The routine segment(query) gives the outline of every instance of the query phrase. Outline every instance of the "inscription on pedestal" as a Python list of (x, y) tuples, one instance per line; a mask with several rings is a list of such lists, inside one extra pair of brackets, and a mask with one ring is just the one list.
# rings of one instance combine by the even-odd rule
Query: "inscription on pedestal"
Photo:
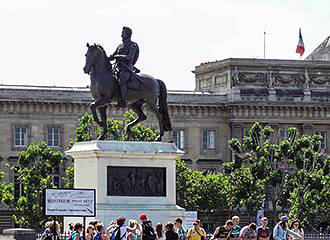
[(166, 168), (150, 167), (125, 167), (107, 166), (107, 195), (110, 196), (160, 196), (166, 197)]

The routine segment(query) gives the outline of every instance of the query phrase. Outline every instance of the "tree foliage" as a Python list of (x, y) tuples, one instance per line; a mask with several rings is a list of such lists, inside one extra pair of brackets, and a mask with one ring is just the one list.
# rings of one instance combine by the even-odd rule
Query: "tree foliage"
[(219, 211), (224, 210), (226, 203), (226, 190), (225, 186), (226, 182), (224, 174), (219, 173), (215, 173), (205, 174), (199, 171), (194, 171), (188, 168), (184, 162), (184, 161), (179, 158), (178, 157), (176, 165), (176, 182), (177, 200), (177, 204), (182, 207), (186, 208), (186, 210), (195, 210), (208, 212)]
[[(272, 128), (268, 126), (263, 127), (257, 121), (249, 131), (249, 135), (244, 137), (241, 144), (238, 139), (230, 139), (229, 144), (233, 152), (233, 162), (228, 164), (225, 169), (230, 172), (241, 171), (240, 169), (245, 168), (250, 169), (252, 176), (249, 182), (259, 183), (261, 188), (264, 184), (265, 193), (270, 197), (272, 204), (273, 218), (277, 220), (278, 209), (285, 213), (289, 210), (290, 216), (300, 218), (306, 226), (315, 225), (318, 220), (326, 219), (329, 215), (330, 205), (321, 201), (329, 198), (328, 189), (326, 185), (329, 181), (329, 159), (319, 152), (320, 146), (320, 136), (309, 136), (305, 135), (298, 137), (298, 131), (294, 128), (288, 129), (288, 139), (284, 141), (279, 142)], [(242, 171), (237, 175), (243, 176)], [(251, 193), (254, 189), (250, 189)]]
[[(127, 124), (134, 120), (137, 116), (133, 111), (129, 110), (124, 114), (123, 119), (119, 120), (112, 118), (107, 118), (107, 123), (108, 133), (105, 140), (132, 141), (145, 141), (149, 142), (151, 141), (155, 141), (159, 133), (158, 130), (154, 130), (141, 124), (138, 124), (133, 127), (130, 139), (127, 138), (126, 133), (126, 128)], [(84, 113), (79, 119), (79, 125), (75, 131), (76, 139), (75, 137), (75, 142), (87, 141), (94, 140), (95, 136), (94, 132), (96, 132), (96, 137), (101, 135), (103, 129), (96, 127), (98, 126), (94, 123), (92, 115), (88, 113)]]
[[(21, 195), (18, 199), (14, 199), (14, 184), (8, 181), (4, 178), (4, 174), (0, 172), (1, 195), (0, 195), (2, 203), (13, 210), (17, 210), (19, 213), (13, 216), (15, 222), (24, 227), (31, 227), (36, 229), (40, 229), (45, 220), (43, 211), (44, 195), (44, 189), (49, 188), (55, 188), (52, 182), (52, 176), (55, 172), (53, 171), (60, 165), (63, 158), (61, 152), (55, 151), (48, 147), (46, 143), (42, 142), (43, 143), (33, 144), (29, 145), (26, 151), (20, 152), (18, 161), (20, 166), (16, 168), (18, 179), (17, 180), (21, 182), (22, 190)], [(14, 171), (15, 167), (12, 167), (11, 170)]]
[(265, 197), (265, 191), (264, 193), (265, 185), (265, 179), (258, 179), (254, 177), (253, 173), (251, 168), (243, 166), (243, 165), (236, 169), (234, 163), (224, 163), (225, 173), (227, 173), (227, 179), (225, 184), (227, 196), (227, 204), (230, 211), (244, 207), (246, 207), (247, 213), (251, 220), (255, 217), (257, 212), (259, 209), (262, 202)]

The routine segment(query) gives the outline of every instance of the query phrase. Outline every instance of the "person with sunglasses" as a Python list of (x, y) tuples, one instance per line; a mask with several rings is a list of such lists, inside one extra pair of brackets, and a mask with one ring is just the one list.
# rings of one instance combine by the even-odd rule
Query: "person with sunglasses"
[(289, 235), (289, 239), (292, 240), (304, 240), (304, 233), (303, 229), (300, 224), (300, 221), (298, 219), (294, 219), (296, 220), (293, 220), (290, 226), (290, 230), (294, 232), (299, 234), (302, 237), (300, 238), (295, 237), (290, 234)]
[(200, 227), (200, 221), (201, 220), (197, 219), (193, 222), (193, 226), (195, 227), (189, 229), (188, 234), (187, 233), (188, 240), (206, 240), (206, 233), (204, 229)]

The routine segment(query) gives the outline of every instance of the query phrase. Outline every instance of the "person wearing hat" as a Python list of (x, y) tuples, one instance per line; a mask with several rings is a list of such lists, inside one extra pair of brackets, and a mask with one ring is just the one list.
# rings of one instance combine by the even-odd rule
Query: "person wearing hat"
[(152, 222), (149, 220), (148, 219), (146, 214), (145, 213), (141, 213), (143, 214), (140, 214), (139, 219), (141, 220), (142, 224), (142, 240), (156, 240), (156, 234), (154, 228), (152, 226)]
[(188, 240), (206, 240), (206, 233), (204, 229), (200, 227), (200, 221), (201, 220), (197, 219), (193, 222), (193, 228), (189, 229), (187, 236), (188, 236)]
[(268, 218), (267, 217), (263, 217), (262, 219), (261, 217), (261, 227), (260, 225), (257, 229), (257, 240), (269, 240), (270, 238), (271, 233), (269, 227), (267, 227), (268, 222)]
[(240, 220), (239, 216), (233, 216), (232, 219), (233, 225), (230, 235), (229, 239), (232, 240), (239, 240), (239, 238), (241, 227), (239, 226)]
[(273, 239), (276, 240), (287, 240), (288, 238), (288, 234), (289, 234), (295, 237), (300, 239), (302, 237), (299, 234), (292, 231), (288, 229), (288, 217), (286, 216), (282, 216), (280, 219), (279, 223), (274, 227), (273, 234)]

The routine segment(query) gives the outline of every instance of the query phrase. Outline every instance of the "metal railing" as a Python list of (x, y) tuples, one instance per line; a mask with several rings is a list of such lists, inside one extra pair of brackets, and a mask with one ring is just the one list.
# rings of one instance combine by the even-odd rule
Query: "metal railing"
[(307, 240), (330, 240), (330, 234), (314, 233), (307, 233), (306, 235), (305, 233), (304, 239)]

